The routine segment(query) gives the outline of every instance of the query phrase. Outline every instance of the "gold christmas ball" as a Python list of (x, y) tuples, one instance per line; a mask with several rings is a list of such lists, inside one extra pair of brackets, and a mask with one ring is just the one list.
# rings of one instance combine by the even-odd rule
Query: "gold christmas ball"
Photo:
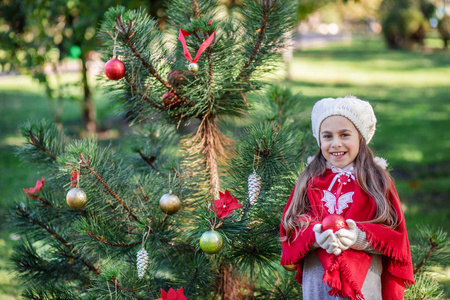
[(222, 249), (223, 245), (223, 239), (221, 234), (216, 231), (212, 230), (203, 233), (200, 239), (200, 248), (205, 252), (209, 254), (213, 254), (217, 253)]
[(197, 72), (199, 68), (198, 64), (193, 62), (194, 63), (190, 63), (188, 66), (188, 71), (194, 73), (196, 73)]
[(181, 207), (181, 202), (179, 198), (170, 191), (169, 193), (163, 195), (160, 200), (159, 204), (162, 211), (169, 215), (172, 215), (176, 213)]
[(85, 207), (88, 201), (86, 193), (82, 190), (77, 188), (73, 188), (67, 193), (66, 200), (69, 206), (74, 209), (81, 209)]
[(282, 265), (284, 269), (285, 269), (292, 272), (296, 272), (297, 270), (297, 265), (295, 264), (291, 264), (289, 265)]

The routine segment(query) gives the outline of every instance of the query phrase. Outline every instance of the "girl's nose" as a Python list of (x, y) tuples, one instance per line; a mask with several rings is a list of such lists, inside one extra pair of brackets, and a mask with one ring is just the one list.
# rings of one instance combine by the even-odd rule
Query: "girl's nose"
[(340, 140), (341, 139), (336, 138), (334, 140), (333, 138), (332, 145), (334, 147), (338, 147), (342, 146), (342, 144)]

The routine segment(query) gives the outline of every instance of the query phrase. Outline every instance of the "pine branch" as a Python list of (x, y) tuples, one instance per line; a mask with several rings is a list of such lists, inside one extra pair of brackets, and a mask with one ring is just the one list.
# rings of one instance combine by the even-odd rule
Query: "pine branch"
[(133, 212), (128, 206), (111, 188), (102, 178), (93, 168), (85, 158), (82, 154), (81, 151), (79, 154), (81, 161), (80, 167), (87, 168), (97, 179), (105, 188), (111, 196), (112, 196), (121, 204), (124, 209), (128, 212), (132, 219), (141, 223), (140, 221)]
[(276, 286), (277, 289), (280, 295), (283, 299), (287, 300), (286, 296), (285, 296), (280, 288), (281, 287)]
[(142, 243), (142, 241), (143, 240), (127, 244), (123, 242), (114, 243), (106, 241), (103, 236), (101, 237), (94, 235), (92, 232), (88, 231), (84, 228), (88, 236), (94, 238), (99, 241), (107, 245), (115, 247), (132, 247), (138, 245)]
[[(277, 0), (275, 0), (272, 6), (269, 6), (270, 2), (269, 0), (263, 0), (263, 2), (262, 6), (264, 10), (264, 15), (263, 15), (261, 28), (259, 32), (259, 35), (248, 61), (245, 64), (242, 70), (236, 79), (236, 82), (239, 82), (244, 76), (247, 70), (248, 69), (255, 58), (261, 47), (262, 41), (264, 37), (267, 27), (267, 22), (270, 10), (274, 7), (275, 7)], [(248, 72), (244, 79), (244, 81), (248, 80), (252, 72)]]
[(114, 278), (110, 280), (114, 285), (116, 287), (121, 290), (125, 291), (134, 295), (134, 299), (143, 300), (143, 298), (136, 296), (136, 294), (135, 292), (124, 287), (117, 281), (117, 278)]
[(136, 184), (142, 194), (143, 197), (146, 201), (148, 205), (149, 196), (145, 193), (145, 192), (142, 186), (138, 183)]
[(153, 76), (165, 87), (169, 90), (168, 91), (174, 94), (184, 103), (190, 103), (192, 102), (182, 95), (173, 87), (161, 77), (149, 62), (147, 62), (141, 54), (136, 48), (131, 40), (132, 36), (135, 34), (131, 32), (132, 26), (132, 20), (128, 23), (126, 28), (121, 19), (120, 14), (116, 18), (116, 23), (118, 27), (119, 32), (125, 37), (126, 45), (130, 48), (134, 55), (150, 73)]
[[(51, 235), (58, 241), (62, 244), (71, 252), (73, 251), (73, 246), (63, 238), (40, 221), (36, 219), (31, 217), (25, 210), (20, 207), (17, 207), (17, 214), (25, 218), (36, 224), (42, 228)], [(86, 259), (85, 259), (80, 256), (74, 256), (70, 258), (78, 259), (82, 259), (83, 263), (92, 271), (97, 274), (100, 274), (100, 272), (91, 262)]]
[(192, 0), (192, 4), (195, 18), (199, 18), (200, 16), (198, 2), (197, 0)]
[(158, 169), (154, 166), (153, 162), (155, 161), (156, 157), (153, 156), (149, 157), (145, 155), (139, 150), (138, 152), (142, 159), (154, 170), (158, 173), (159, 173)]
[(30, 143), (34, 146), (39, 149), (46, 154), (53, 160), (56, 161), (57, 159), (57, 157), (48, 150), (34, 135), (30, 129), (29, 131)]
[(433, 242), (433, 238), (429, 238), (430, 246), (430, 248), (428, 252), (420, 262), (414, 269), (414, 274), (415, 274), (424, 266), (426, 262), (439, 245), (440, 244), (434, 241)]
[(213, 101), (213, 91), (212, 86), (214, 81), (213, 76), (213, 66), (214, 64), (211, 53), (212, 53), (212, 48), (210, 47), (208, 47), (207, 56), (209, 64), (209, 81), (208, 85), (210, 90), (209, 101), (208, 105), (210, 110), (212, 99)]
[[(247, 81), (250, 76), (252, 72), (247, 72), (250, 66), (254, 60), (260, 49), (265, 32), (267, 28), (267, 23), (270, 10), (276, 5), (277, 0), (275, 0), (273, 5), (269, 8), (269, 0), (263, 0), (262, 6), (264, 9), (264, 13), (263, 15), (261, 28), (259, 32), (258, 38), (255, 44), (251, 54), (248, 60), (244, 65), (241, 71), (235, 80), (235, 82)], [(228, 89), (220, 99), (226, 99), (230, 95), (232, 91)], [(247, 75), (244, 77), (245, 73)]]
[(138, 93), (141, 98), (142, 99), (156, 108), (162, 110), (166, 110), (167, 108), (157, 103), (156, 103), (146, 96), (131, 80), (128, 76), (124, 76), (125, 79), (131, 87), (134, 90)]
[(47, 200), (46, 199), (41, 197), (42, 196), (36, 196), (38, 197), (33, 197), (30, 199), (39, 200), (41, 202), (42, 206), (46, 206), (53, 207), (53, 205)]

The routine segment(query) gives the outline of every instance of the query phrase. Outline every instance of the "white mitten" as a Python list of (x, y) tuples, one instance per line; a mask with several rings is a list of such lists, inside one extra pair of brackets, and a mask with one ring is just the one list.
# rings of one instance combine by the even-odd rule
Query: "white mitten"
[(316, 242), (319, 246), (327, 251), (327, 253), (332, 253), (336, 255), (338, 255), (341, 253), (341, 249), (339, 247), (338, 239), (331, 229), (322, 232), (322, 226), (321, 224), (317, 224), (312, 228), (315, 233)]
[(348, 226), (348, 229), (341, 229), (335, 233), (336, 236), (338, 240), (339, 248), (343, 250), (346, 250), (354, 245), (357, 241), (359, 230), (354, 220), (350, 219), (347, 219), (346, 222)]

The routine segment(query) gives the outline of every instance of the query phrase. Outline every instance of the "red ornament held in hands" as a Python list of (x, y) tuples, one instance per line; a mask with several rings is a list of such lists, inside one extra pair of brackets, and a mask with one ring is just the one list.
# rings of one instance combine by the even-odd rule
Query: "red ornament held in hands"
[(110, 79), (113, 80), (118, 80), (122, 78), (125, 74), (125, 66), (123, 62), (117, 59), (110, 59), (105, 65), (104, 71), (106, 76)]
[(327, 231), (325, 230), (332, 229), (334, 233), (341, 229), (347, 229), (348, 227), (344, 217), (340, 215), (334, 214), (332, 214), (325, 217), (322, 222), (322, 231)]

